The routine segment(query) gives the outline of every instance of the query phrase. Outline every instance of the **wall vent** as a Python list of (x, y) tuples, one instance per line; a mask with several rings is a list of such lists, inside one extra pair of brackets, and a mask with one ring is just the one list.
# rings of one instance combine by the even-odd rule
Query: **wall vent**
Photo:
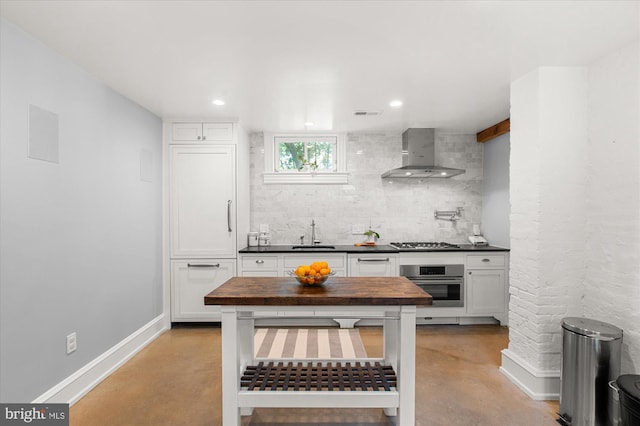
[(354, 116), (376, 116), (381, 114), (381, 111), (371, 111), (361, 110), (357, 110), (354, 112)]

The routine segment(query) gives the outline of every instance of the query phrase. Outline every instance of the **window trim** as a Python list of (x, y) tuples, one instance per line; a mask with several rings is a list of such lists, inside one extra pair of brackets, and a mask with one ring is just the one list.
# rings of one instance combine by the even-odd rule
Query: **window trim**
[[(264, 133), (264, 145), (265, 171), (263, 175), (263, 182), (266, 184), (286, 184), (290, 183), (303, 184), (344, 184), (348, 183), (348, 173), (346, 169), (346, 139), (344, 134), (336, 133), (291, 134), (281, 133)], [(288, 139), (300, 141), (304, 141), (304, 139), (326, 139), (328, 138), (335, 138), (336, 145), (335, 160), (335, 171), (323, 171), (319, 172), (309, 171), (279, 171), (275, 156), (277, 143)]]

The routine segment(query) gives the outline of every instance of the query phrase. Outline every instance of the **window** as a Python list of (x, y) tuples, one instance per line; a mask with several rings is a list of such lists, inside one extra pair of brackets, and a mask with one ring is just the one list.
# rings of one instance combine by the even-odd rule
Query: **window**
[(281, 135), (265, 134), (264, 144), (265, 148), (265, 164), (264, 183), (311, 183), (342, 184), (347, 183), (346, 162), (346, 152), (343, 135), (312, 135), (306, 134), (301, 136), (295, 135)]
[(320, 172), (332, 172), (336, 171), (336, 159), (337, 137), (318, 137), (314, 138), (304, 137), (275, 137), (276, 171), (297, 171)]

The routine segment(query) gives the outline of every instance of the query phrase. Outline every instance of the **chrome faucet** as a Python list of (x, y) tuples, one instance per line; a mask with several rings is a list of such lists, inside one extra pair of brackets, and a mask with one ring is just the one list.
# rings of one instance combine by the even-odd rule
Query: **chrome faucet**
[(311, 235), (311, 245), (316, 245), (320, 243), (320, 241), (316, 240), (315, 227), (316, 226), (315, 221), (316, 220), (312, 219), (311, 228), (312, 228)]

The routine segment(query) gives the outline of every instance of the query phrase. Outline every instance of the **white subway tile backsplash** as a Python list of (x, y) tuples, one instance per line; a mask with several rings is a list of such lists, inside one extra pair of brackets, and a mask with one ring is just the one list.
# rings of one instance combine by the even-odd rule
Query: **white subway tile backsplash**
[[(251, 179), (250, 183), (251, 201), (251, 228), (256, 230), (260, 223), (269, 223), (273, 245), (298, 243), (300, 235), (306, 235), (305, 241), (309, 241), (311, 220), (315, 218), (317, 238), (326, 243), (351, 244), (364, 240), (364, 236), (352, 235), (352, 224), (363, 223), (367, 229), (369, 224), (381, 234), (381, 242), (420, 240), (433, 240), (462, 243), (472, 233), (472, 223), (481, 223), (482, 145), (477, 143), (473, 134), (440, 134), (436, 133), (436, 161), (443, 166), (467, 169), (465, 174), (449, 179), (438, 179), (421, 183), (410, 181), (390, 183), (380, 177), (383, 172), (401, 165), (401, 133), (353, 133), (346, 136), (349, 183), (345, 185), (267, 185), (263, 183), (264, 164), (263, 133), (253, 133), (250, 139)], [(433, 216), (434, 210), (452, 210), (463, 206), (462, 219), (456, 222), (437, 221)]]

